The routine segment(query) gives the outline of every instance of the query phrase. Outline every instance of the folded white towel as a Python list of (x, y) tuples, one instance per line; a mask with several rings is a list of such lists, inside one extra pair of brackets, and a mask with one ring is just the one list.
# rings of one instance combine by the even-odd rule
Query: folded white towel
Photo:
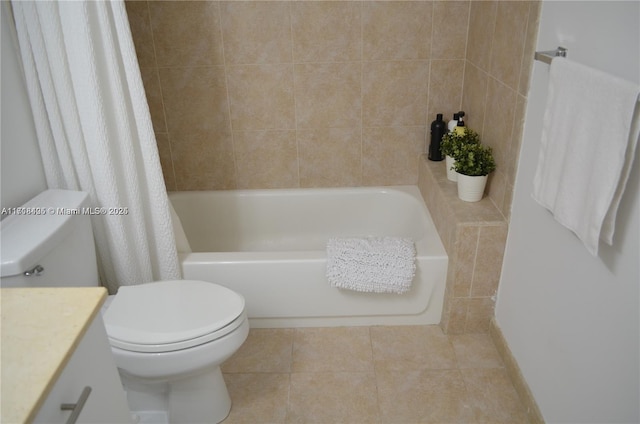
[(392, 293), (402, 294), (409, 290), (416, 270), (415, 261), (415, 249), (414, 242), (410, 239), (395, 237), (368, 237), (366, 238), (330, 238), (327, 244), (327, 278), (331, 286), (363, 292)]
[(627, 180), (638, 139), (639, 125), (634, 124), (634, 116), (640, 90), (639, 86), (592, 68), (561, 58), (555, 58), (552, 62), (550, 69), (547, 103), (543, 123), (541, 148), (533, 184), (533, 198), (552, 213), (556, 220), (574, 232), (593, 256), (597, 255), (600, 238), (611, 245), (614, 228), (615, 214)]

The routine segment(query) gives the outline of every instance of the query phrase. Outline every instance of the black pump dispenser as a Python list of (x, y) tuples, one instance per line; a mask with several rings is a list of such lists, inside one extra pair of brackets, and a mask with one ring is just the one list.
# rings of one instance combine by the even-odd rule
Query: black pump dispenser
[(442, 139), (444, 135), (447, 131), (447, 124), (443, 120), (443, 114), (437, 114), (436, 120), (432, 122), (431, 127), (431, 136), (430, 143), (428, 151), (428, 159), (434, 161), (439, 161), (444, 160), (440, 150), (440, 144)]

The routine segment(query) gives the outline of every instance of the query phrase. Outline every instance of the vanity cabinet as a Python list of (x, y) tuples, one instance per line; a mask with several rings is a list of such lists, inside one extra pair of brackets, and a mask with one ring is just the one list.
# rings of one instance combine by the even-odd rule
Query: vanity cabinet
[(2, 383), (0, 399), (0, 423), (45, 423), (50, 424), (70, 422), (71, 410), (61, 410), (61, 404), (76, 404), (85, 387), (91, 388), (84, 407), (77, 417), (76, 423), (101, 423), (110, 424), (131, 423), (125, 395), (111, 351), (100, 310), (107, 295), (106, 289), (102, 287), (33, 287), (29, 288), (0, 288), (1, 323), (0, 342), (2, 349), (0, 368)]
[(63, 410), (60, 406), (67, 403), (69, 408), (78, 403), (81, 395), (87, 386), (91, 389), (77, 418), (77, 423), (106, 423), (110, 424), (125, 423), (131, 423), (130, 414), (127, 407), (125, 393), (121, 384), (116, 366), (112, 357), (108, 340), (101, 315), (97, 314), (60, 376), (55, 383), (35, 418), (34, 423), (51, 424), (56, 423), (67, 423), (73, 411), (69, 409)]

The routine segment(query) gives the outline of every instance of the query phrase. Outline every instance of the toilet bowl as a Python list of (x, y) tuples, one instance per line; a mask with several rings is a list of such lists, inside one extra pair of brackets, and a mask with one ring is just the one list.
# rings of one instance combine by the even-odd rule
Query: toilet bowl
[[(243, 297), (229, 289), (209, 282), (185, 280), (173, 280), (121, 287), (116, 295), (110, 297), (103, 309), (103, 318), (116, 364), (124, 387), (131, 412), (141, 417), (141, 422), (202, 423), (219, 423), (229, 414), (231, 403), (219, 365), (234, 353), (246, 339), (249, 329)], [(3, 287), (29, 287), (98, 286), (99, 281), (90, 215), (80, 214), (49, 213), (45, 215), (11, 215), (0, 221), (0, 245), (1, 251), (0, 282)], [(51, 189), (41, 193), (18, 209), (38, 211), (55, 210), (77, 211), (91, 207), (87, 192)]]
[(103, 317), (116, 364), (119, 369), (131, 411), (140, 415), (166, 413), (169, 423), (216, 423), (222, 421), (230, 412), (231, 402), (219, 365), (231, 356), (242, 344), (248, 335), (249, 327), (242, 296), (224, 287), (207, 282), (186, 280), (174, 280), (122, 287), (115, 296), (111, 296), (103, 311)]

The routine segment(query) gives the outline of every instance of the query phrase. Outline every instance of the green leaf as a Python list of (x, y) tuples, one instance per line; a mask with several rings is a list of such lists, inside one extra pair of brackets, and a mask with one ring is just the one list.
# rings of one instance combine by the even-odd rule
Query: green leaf
[(466, 144), (460, 146), (457, 156), (455, 157), (456, 161), (454, 165), (456, 172), (470, 176), (480, 176), (487, 175), (495, 170), (496, 166), (492, 153), (492, 149), (479, 144)]
[(480, 144), (480, 139), (478, 134), (469, 128), (468, 127), (462, 135), (454, 131), (446, 133), (443, 137), (440, 147), (441, 153), (452, 157), (456, 159), (459, 154), (461, 154), (461, 150), (464, 145), (471, 144)]

